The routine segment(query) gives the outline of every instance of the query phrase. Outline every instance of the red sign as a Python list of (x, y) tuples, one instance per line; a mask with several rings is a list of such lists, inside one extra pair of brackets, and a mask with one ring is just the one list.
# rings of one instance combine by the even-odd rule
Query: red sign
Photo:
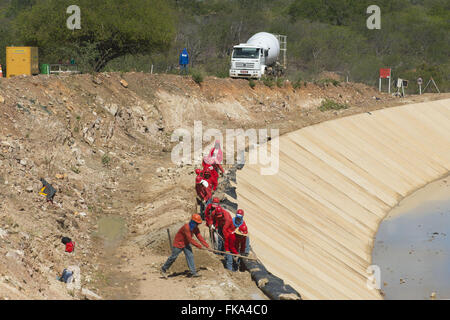
[(380, 78), (390, 78), (391, 76), (391, 69), (389, 68), (380, 68)]

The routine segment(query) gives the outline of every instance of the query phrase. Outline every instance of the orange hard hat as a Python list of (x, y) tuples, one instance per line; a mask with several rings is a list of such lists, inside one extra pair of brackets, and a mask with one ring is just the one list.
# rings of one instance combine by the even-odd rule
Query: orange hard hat
[(202, 223), (202, 219), (200, 215), (198, 214), (193, 214), (191, 218), (191, 220), (195, 221), (196, 223), (200, 224)]

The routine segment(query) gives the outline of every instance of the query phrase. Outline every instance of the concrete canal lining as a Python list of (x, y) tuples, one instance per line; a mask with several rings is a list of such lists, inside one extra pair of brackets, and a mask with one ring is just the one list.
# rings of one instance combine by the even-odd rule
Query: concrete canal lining
[(245, 218), (250, 232), (253, 249), (268, 271), (281, 278), (301, 294), (303, 299), (382, 299), (378, 290), (370, 290), (367, 284), (368, 273), (375, 234), (382, 219), (399, 201), (419, 188), (449, 173), (450, 169), (450, 99), (435, 101), (390, 108), (338, 119), (307, 127), (280, 137), (279, 171), (274, 175), (260, 175), (260, 164), (248, 164), (237, 172), (237, 194), (239, 207), (245, 210)]

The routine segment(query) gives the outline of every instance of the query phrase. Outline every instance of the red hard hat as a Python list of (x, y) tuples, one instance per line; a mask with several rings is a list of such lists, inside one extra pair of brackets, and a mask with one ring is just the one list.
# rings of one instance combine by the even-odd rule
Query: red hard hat
[(213, 203), (220, 203), (220, 199), (216, 197), (214, 198), (213, 199)]
[(196, 183), (199, 184), (201, 183), (202, 179), (202, 177), (201, 176), (197, 176), (196, 179)]
[(223, 216), (223, 210), (219, 205), (215, 210), (215, 214), (218, 218), (219, 217)]
[(247, 234), (248, 232), (247, 226), (244, 224), (243, 224), (239, 227), (239, 231), (244, 234)]
[(202, 222), (201, 216), (198, 214), (193, 214), (191, 219), (196, 222), (196, 223), (201, 224)]
[(195, 172), (198, 176), (202, 171), (200, 169), (196, 169)]
[(243, 216), (244, 215), (244, 211), (242, 209), (238, 209), (240, 210), (237, 210), (236, 214), (239, 215)]

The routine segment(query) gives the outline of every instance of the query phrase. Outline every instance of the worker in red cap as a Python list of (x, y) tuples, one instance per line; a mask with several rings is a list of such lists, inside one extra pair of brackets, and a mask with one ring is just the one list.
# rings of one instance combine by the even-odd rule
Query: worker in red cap
[[(221, 161), (220, 161), (217, 159), (208, 155), (203, 158), (203, 160), (202, 165), (204, 169), (208, 167), (211, 171), (213, 168), (217, 174), (218, 177), (219, 172), (223, 175), (225, 171), (221, 165)], [(210, 168), (211, 166), (212, 168), (212, 169)]]
[(203, 176), (211, 185), (212, 190), (215, 191), (216, 191), (218, 184), (218, 178), (219, 176), (213, 166), (205, 166), (203, 172)]
[(197, 204), (199, 205), (200, 209), (200, 214), (203, 219), (204, 219), (205, 209), (208, 204), (212, 202), (212, 195), (211, 184), (206, 180), (199, 175), (199, 176), (196, 177), (196, 182)]
[(197, 195), (201, 200), (206, 202), (207, 201), (211, 198), (212, 193), (211, 192), (211, 187), (209, 183), (205, 179), (200, 176), (197, 176), (196, 179), (196, 189)]
[[(224, 248), (226, 252), (230, 252), (234, 254), (238, 254), (238, 251), (236, 249), (236, 236), (235, 234), (236, 230), (245, 224), (244, 219), (243, 221), (244, 211), (240, 209), (236, 211), (236, 216), (226, 223), (223, 228), (224, 242)], [(228, 270), (235, 271), (233, 267), (233, 260), (231, 255), (225, 254), (225, 266)]]
[[(209, 245), (207, 243), (201, 235), (198, 226), (203, 222), (199, 214), (193, 214), (189, 223), (184, 224), (179, 230), (175, 236), (173, 243), (172, 253), (165, 263), (161, 268), (161, 273), (165, 278), (167, 271), (177, 258), (180, 253), (184, 252), (188, 266), (190, 270), (190, 276), (195, 277), (199, 277), (195, 267), (194, 258), (191, 245), (193, 245), (200, 249), (204, 248), (209, 249)], [(192, 238), (194, 234), (201, 243), (201, 245)]]
[(211, 215), (213, 219), (212, 229), (217, 231), (218, 235), (217, 244), (217, 250), (224, 251), (225, 247), (224, 239), (225, 239), (223, 231), (224, 226), (230, 223), (232, 220), (231, 214), (226, 210), (219, 206), (214, 210), (213, 210)]
[(221, 163), (223, 159), (223, 153), (220, 146), (220, 140), (216, 140), (215, 143), (214, 147), (210, 150), (209, 156), (217, 160), (218, 163)]
[(200, 176), (203, 177), (203, 171), (201, 169), (197, 169), (195, 170), (196, 176)]
[(206, 226), (209, 227), (213, 225), (213, 219), (212, 214), (214, 210), (220, 206), (220, 199), (216, 197), (214, 197), (211, 203), (206, 206), (205, 211), (205, 218)]

